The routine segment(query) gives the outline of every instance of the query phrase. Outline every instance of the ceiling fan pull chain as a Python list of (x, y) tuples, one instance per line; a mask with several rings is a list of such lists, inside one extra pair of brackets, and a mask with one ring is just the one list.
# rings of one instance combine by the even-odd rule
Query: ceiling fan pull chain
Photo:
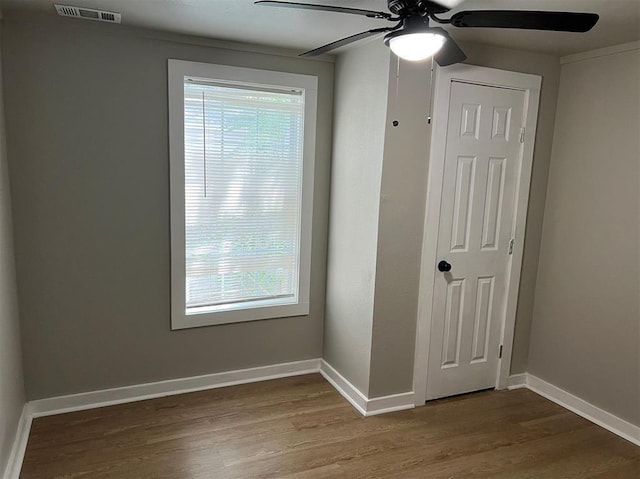
[[(399, 94), (400, 62), (400, 57), (397, 57), (396, 81), (396, 84), (395, 99), (393, 108), (394, 112), (394, 118), (397, 111), (397, 110)], [(394, 119), (392, 123), (393, 127), (397, 127), (399, 123), (397, 119)]]
[(431, 57), (430, 79), (429, 86), (429, 99), (428, 114), (427, 123), (430, 125), (432, 122), (432, 105), (434, 90), (433, 79), (434, 63), (434, 59), (435, 58)]

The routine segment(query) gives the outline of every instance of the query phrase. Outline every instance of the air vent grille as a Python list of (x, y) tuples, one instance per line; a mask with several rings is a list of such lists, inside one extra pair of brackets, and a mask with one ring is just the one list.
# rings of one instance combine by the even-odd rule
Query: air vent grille
[(59, 16), (74, 17), (84, 19), (121, 24), (121, 15), (120, 13), (104, 11), (95, 9), (55, 4), (56, 10)]
[(76, 8), (75, 7), (61, 6), (56, 5), (57, 11), (58, 9), (58, 14), (62, 16), (78, 16), (79, 14)]

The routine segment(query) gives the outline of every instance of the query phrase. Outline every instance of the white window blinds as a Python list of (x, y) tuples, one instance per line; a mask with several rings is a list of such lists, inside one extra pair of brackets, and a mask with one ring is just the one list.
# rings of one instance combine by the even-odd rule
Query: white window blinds
[(304, 121), (304, 93), (298, 91), (220, 82), (201, 81), (184, 77), (184, 129), (186, 314), (231, 308), (293, 303), (297, 302), (299, 282)]

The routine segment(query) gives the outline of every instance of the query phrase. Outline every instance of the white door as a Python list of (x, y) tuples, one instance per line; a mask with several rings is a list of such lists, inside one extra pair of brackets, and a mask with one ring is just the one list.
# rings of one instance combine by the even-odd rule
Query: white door
[(517, 185), (522, 159), (521, 127), (524, 123), (525, 91), (453, 81), (451, 86), (437, 246), (436, 274), (434, 286), (427, 383), (427, 399), (431, 399), (495, 387), (498, 370), (501, 329), (504, 320)]

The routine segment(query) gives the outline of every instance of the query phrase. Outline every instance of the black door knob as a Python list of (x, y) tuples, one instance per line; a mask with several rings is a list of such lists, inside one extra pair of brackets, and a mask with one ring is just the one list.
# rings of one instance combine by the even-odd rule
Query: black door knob
[(444, 260), (443, 260), (439, 262), (437, 266), (439, 271), (444, 272), (448, 272), (450, 271), (452, 267), (451, 264)]

